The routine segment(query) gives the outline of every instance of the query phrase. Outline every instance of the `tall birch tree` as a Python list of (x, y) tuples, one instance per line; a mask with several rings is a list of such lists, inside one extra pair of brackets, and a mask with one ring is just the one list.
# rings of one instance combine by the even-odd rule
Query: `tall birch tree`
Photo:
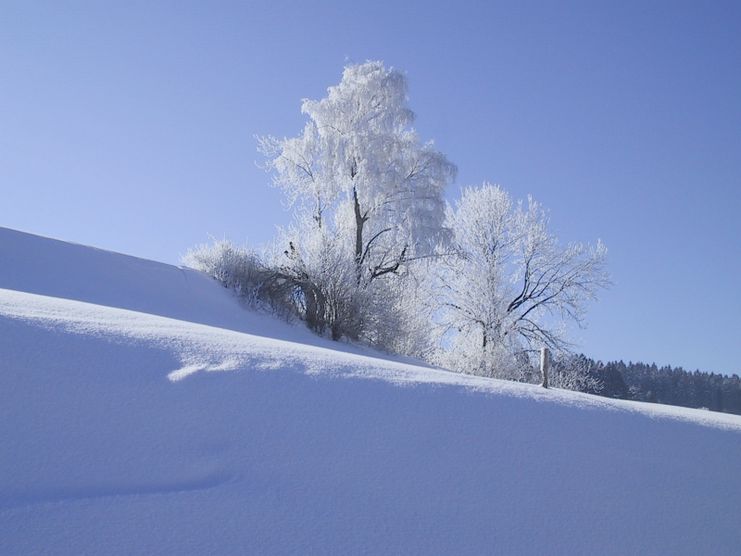
[[(345, 67), (340, 84), (328, 88), (326, 97), (319, 100), (304, 100), (300, 108), (308, 119), (301, 134), (292, 138), (262, 137), (259, 148), (267, 157), (267, 169), (273, 173), (274, 183), (284, 191), (288, 199), (297, 209), (298, 216), (294, 223), (289, 247), (284, 251), (290, 262), (313, 260), (327, 251), (327, 240), (332, 243), (333, 266), (352, 266), (352, 287), (343, 280), (345, 311), (359, 312), (357, 298), (384, 287), (378, 284), (404, 274), (411, 262), (431, 255), (438, 244), (448, 239), (443, 191), (454, 178), (457, 168), (429, 142), (422, 142), (413, 127), (414, 115), (407, 105), (407, 83), (403, 74), (376, 61)], [(351, 328), (333, 330), (332, 336), (358, 336), (365, 320), (336, 315), (338, 308), (327, 307), (319, 321), (353, 323)], [(318, 290), (322, 298), (323, 283), (315, 283), (309, 289)]]

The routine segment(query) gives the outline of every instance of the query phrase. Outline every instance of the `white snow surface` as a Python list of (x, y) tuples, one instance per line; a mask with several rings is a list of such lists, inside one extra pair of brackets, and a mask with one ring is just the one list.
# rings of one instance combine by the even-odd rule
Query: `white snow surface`
[(203, 273), (0, 228), (0, 554), (738, 554), (741, 549), (741, 417), (699, 410), (612, 400), (588, 395), (460, 375), (317, 338), (304, 329), (243, 308), (233, 295)]

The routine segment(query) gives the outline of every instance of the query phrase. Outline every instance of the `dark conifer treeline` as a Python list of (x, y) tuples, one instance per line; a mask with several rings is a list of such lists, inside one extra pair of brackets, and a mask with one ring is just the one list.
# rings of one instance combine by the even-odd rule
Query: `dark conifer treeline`
[(691, 372), (679, 367), (664, 366), (658, 368), (656, 364), (636, 363), (619, 361), (606, 363), (592, 360), (582, 356), (582, 360), (587, 362), (593, 376), (598, 379), (602, 387), (599, 392), (593, 392), (608, 397), (658, 403), (696, 408), (702, 408), (741, 415), (741, 378), (735, 374), (731, 376), (697, 371)]

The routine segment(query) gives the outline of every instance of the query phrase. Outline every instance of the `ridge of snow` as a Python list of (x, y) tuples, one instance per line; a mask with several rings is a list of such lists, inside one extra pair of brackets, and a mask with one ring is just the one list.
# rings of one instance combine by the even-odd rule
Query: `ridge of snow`
[[(538, 386), (456, 373), (389, 359), (380, 359), (367, 354), (342, 352), (321, 346), (303, 344), (277, 338), (271, 338), (122, 309), (101, 306), (88, 303), (0, 289), (0, 315), (6, 318), (17, 319), (42, 327), (82, 335), (105, 337), (115, 341), (141, 342), (169, 351), (179, 362), (178, 368), (166, 373), (169, 381), (179, 381), (197, 372), (230, 371), (249, 368), (274, 370), (283, 368), (300, 369), (305, 373), (382, 380), (401, 385), (429, 384), (463, 387), (474, 391), (521, 397), (576, 406), (626, 410), (644, 414), (653, 418), (676, 419), (708, 426), (741, 431), (741, 416), (681, 407), (613, 399), (558, 389), (546, 390)], [(267, 315), (260, 315), (266, 320), (272, 320)]]

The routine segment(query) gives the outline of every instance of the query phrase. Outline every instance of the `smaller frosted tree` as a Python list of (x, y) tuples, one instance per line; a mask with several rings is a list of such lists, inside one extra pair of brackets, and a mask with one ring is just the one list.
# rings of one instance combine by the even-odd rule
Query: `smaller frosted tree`
[(480, 187), (465, 189), (455, 208), (449, 207), (447, 221), (453, 233), (453, 253), (440, 261), (437, 274), (440, 303), (436, 318), (441, 326), (441, 341), (446, 347), (445, 364), (465, 372), (527, 380), (532, 369), (532, 356), (542, 345), (561, 352), (569, 347), (564, 324), (569, 321), (582, 324), (587, 301), (595, 298), (597, 291), (608, 283), (604, 266), (606, 249), (599, 241), (594, 247), (575, 243), (561, 248), (556, 238), (548, 231), (548, 217), (540, 205), (530, 198), (526, 204), (514, 203), (506, 191), (495, 185), (485, 184)]

